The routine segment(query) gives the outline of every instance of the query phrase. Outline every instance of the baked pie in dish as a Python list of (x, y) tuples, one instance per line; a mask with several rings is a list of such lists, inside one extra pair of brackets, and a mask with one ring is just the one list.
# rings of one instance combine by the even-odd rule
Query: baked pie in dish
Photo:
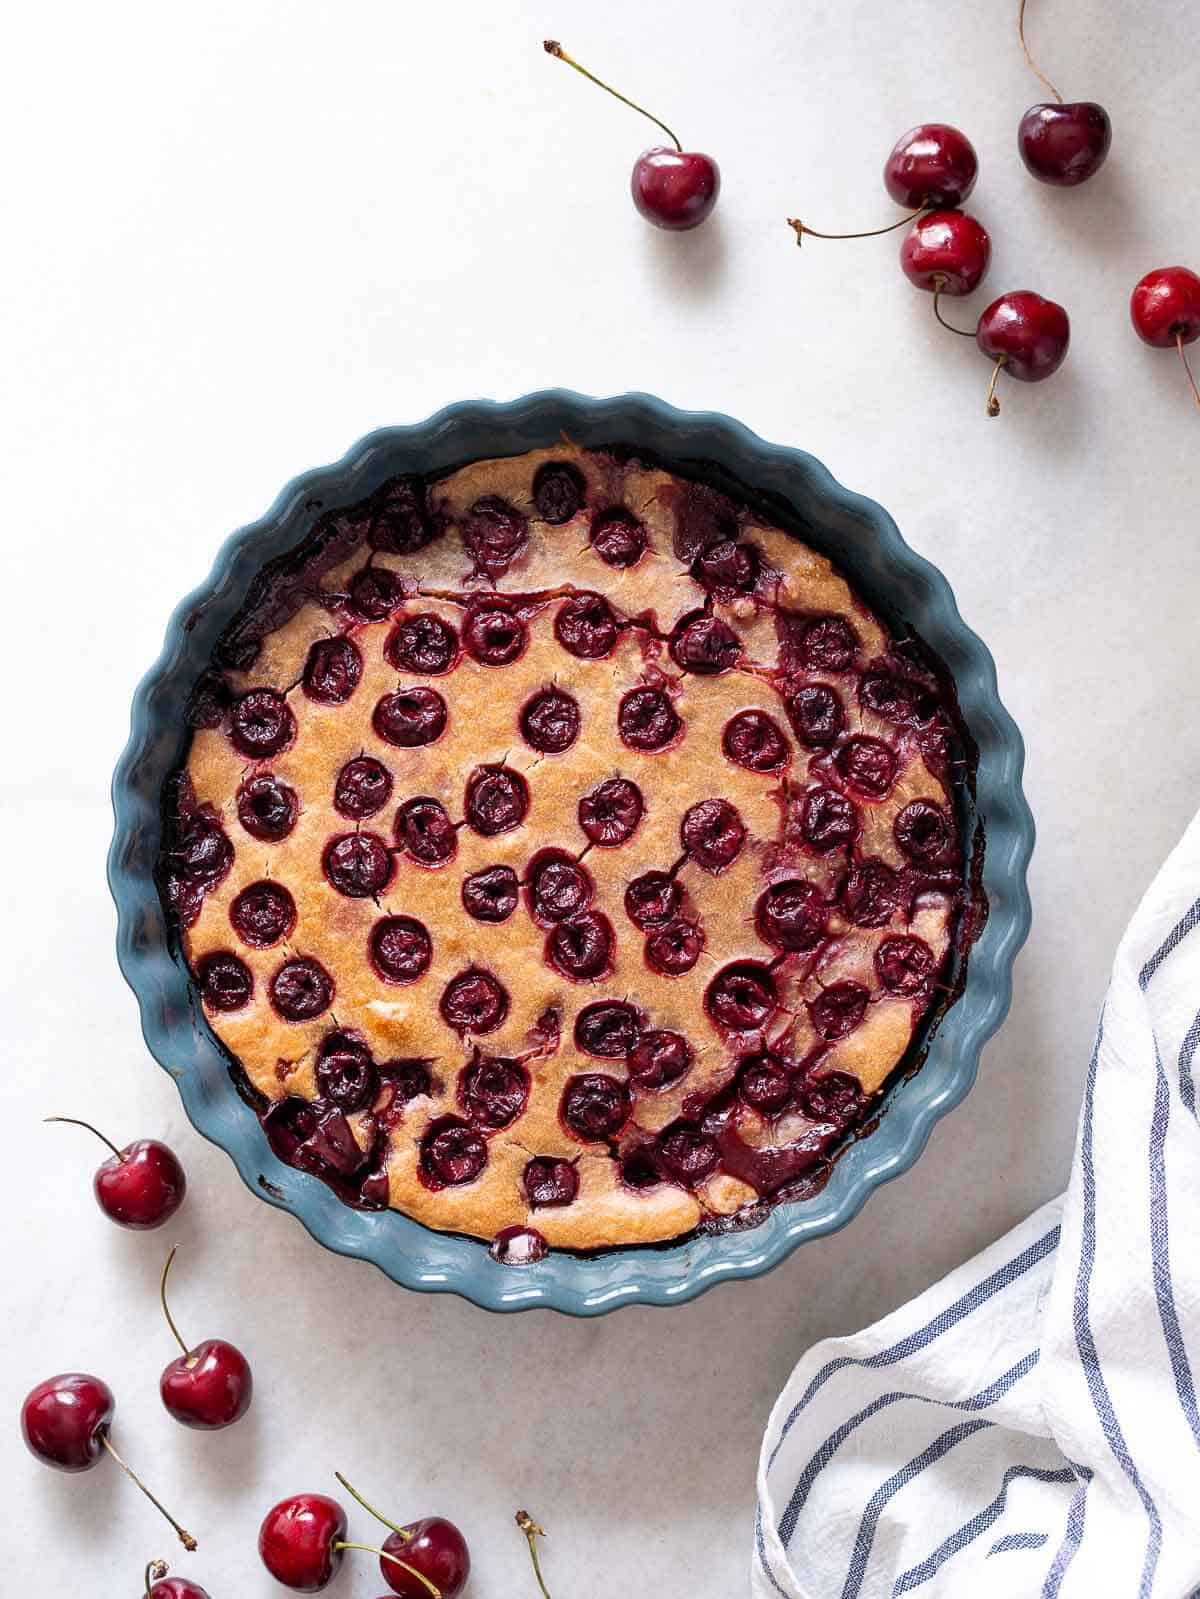
[(158, 881), (204, 1009), (278, 1155), (325, 1180), (350, 1205), (399, 1210), (432, 1228), (489, 1240), (498, 1259), (527, 1262), (551, 1247), (591, 1251), (752, 1224), (775, 1203), (816, 1192), (841, 1146), (867, 1129), (885, 1083), (918, 1063), (932, 1017), (953, 998), (948, 972), (980, 923), (960, 816), (972, 761), (947, 674), (916, 637), (893, 637), (826, 559), (725, 493), (633, 451), (559, 445), (423, 478), (395, 476), (361, 502), (326, 511), (300, 546), (262, 568), (190, 695), (188, 755), (165, 789)]

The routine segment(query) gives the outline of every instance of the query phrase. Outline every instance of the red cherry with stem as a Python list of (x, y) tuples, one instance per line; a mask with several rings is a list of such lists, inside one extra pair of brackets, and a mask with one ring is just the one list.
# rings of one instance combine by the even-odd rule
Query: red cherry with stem
[(182, 1204), (186, 1191), (185, 1172), (171, 1148), (156, 1140), (148, 1139), (137, 1140), (121, 1150), (91, 1124), (72, 1118), (53, 1116), (44, 1120), (85, 1128), (107, 1145), (113, 1154), (97, 1169), (93, 1185), (99, 1207), (116, 1223), (132, 1230), (149, 1230), (159, 1227), (173, 1216)]
[(957, 296), (970, 294), (984, 278), (990, 259), (990, 239), (984, 228), (968, 213), (957, 210), (939, 210), (922, 213), (914, 222), (900, 245), (900, 265), (906, 276), (917, 288)]
[(1183, 363), (1196, 403), (1200, 407), (1200, 392), (1183, 347), (1200, 339), (1200, 275), (1181, 265), (1151, 270), (1140, 279), (1131, 296), (1130, 313), (1135, 330), (1144, 342), (1156, 348), (1176, 347)]
[(634, 203), (640, 214), (657, 227), (672, 231), (690, 230), (705, 221), (715, 206), (720, 191), (720, 173), (716, 161), (702, 153), (683, 150), (680, 140), (665, 123), (593, 74), (570, 56), (556, 40), (545, 40), (544, 49), (614, 97), (641, 114), (665, 132), (674, 146), (657, 146), (646, 150), (636, 159), (631, 178), (631, 191)]
[(848, 239), (878, 236), (904, 226), (913, 220), (913, 215), (927, 209), (953, 209), (962, 204), (974, 188), (979, 162), (971, 142), (958, 130), (947, 124), (929, 123), (913, 127), (899, 139), (886, 160), (883, 175), (887, 194), (910, 213), (887, 226), (862, 232), (839, 234), (818, 232), (797, 219), (787, 219), (801, 245), (806, 234), (826, 239)]
[(108, 1436), (115, 1408), (114, 1395), (102, 1380), (86, 1373), (65, 1373), (50, 1378), (37, 1385), (27, 1396), (21, 1410), (21, 1431), (28, 1449), (42, 1462), (63, 1472), (76, 1473), (93, 1468), (106, 1451), (170, 1524), (187, 1550), (194, 1551), (196, 1541), (169, 1513), (119, 1455)]
[(540, 1537), (544, 1538), (546, 1534), (543, 1528), (539, 1525), (523, 1510), (519, 1510), (515, 1517), (516, 1523), (526, 1538), (536, 1580), (543, 1599), (551, 1599), (541, 1569), (536, 1540)]
[(981, 351), (993, 360), (994, 366), (986, 403), (987, 415), (999, 414), (1000, 406), (995, 390), (1001, 370), (1022, 382), (1041, 382), (1057, 371), (1067, 354), (1070, 332), (1069, 319), (1063, 307), (1031, 291), (1014, 291), (1001, 296), (985, 309), (977, 322), (976, 341)]
[(185, 1578), (169, 1576), (166, 1562), (157, 1559), (147, 1565), (144, 1576), (145, 1599), (211, 1599), (206, 1589)]
[(269, 1510), (260, 1527), (258, 1546), (260, 1557), (271, 1575), (284, 1586), (303, 1592), (316, 1592), (327, 1586), (339, 1568), (345, 1547), (346, 1517), (341, 1505), (324, 1494), (307, 1493), (294, 1495), (279, 1502)]
[(1036, 64), (1026, 43), (1024, 32), (1025, 0), (1020, 0), (1018, 16), (1018, 36), (1027, 64), (1053, 96), (1053, 102), (1036, 103), (1024, 113), (1018, 128), (1018, 149), (1028, 171), (1041, 181), (1059, 187), (1077, 187), (1096, 173), (1105, 162), (1111, 143), (1111, 121), (1105, 109), (1095, 102), (1064, 102), (1062, 95)]
[(219, 1339), (208, 1339), (189, 1349), (180, 1335), (167, 1305), (166, 1280), (177, 1251), (173, 1247), (164, 1266), (160, 1282), (160, 1299), (165, 1319), (183, 1354), (166, 1365), (160, 1380), (160, 1394), (165, 1407), (173, 1417), (184, 1425), (201, 1430), (217, 1430), (230, 1425), (243, 1417), (250, 1406), (253, 1386), (250, 1366), (236, 1346)]
[(429, 1517), (401, 1527), (384, 1516), (358, 1493), (339, 1471), (336, 1479), (368, 1513), (391, 1530), (379, 1553), (382, 1574), (394, 1592), (404, 1599), (456, 1599), (465, 1586), (471, 1567), (468, 1547), (459, 1529), (442, 1517)]

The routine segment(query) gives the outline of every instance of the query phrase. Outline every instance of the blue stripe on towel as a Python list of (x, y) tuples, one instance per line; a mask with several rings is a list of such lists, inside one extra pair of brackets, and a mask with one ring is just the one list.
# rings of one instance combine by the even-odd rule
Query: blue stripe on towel
[(1175, 1304), (1170, 1264), (1168, 1208), (1165, 1163), (1165, 1146), (1169, 1118), (1170, 1090), (1157, 1042), (1155, 1038), (1156, 1085), (1150, 1137), (1150, 1237), (1154, 1291), (1180, 1404), (1195, 1441), (1200, 1447), (1200, 1424), (1195, 1387)]
[(1069, 1467), (1054, 1469), (1017, 1465), (1009, 1468), (1003, 1474), (1000, 1490), (993, 1500), (948, 1537), (925, 1559), (902, 1573), (893, 1586), (893, 1599), (922, 1585), (933, 1577), (945, 1562), (964, 1549), (998, 1521), (1006, 1506), (1008, 1487), (1013, 1480), (1028, 1478), (1044, 1483), (1069, 1482), (1075, 1480)]
[(1171, 931), (1156, 951), (1145, 964), (1139, 974), (1139, 985), (1144, 991), (1162, 963), (1186, 937), (1200, 925), (1200, 898), (1189, 909)]
[(1073, 1320), (1077, 1347), (1092, 1401), (1109, 1447), (1138, 1496), (1147, 1515), (1150, 1530), (1137, 1599), (1146, 1599), (1150, 1592), (1161, 1548), (1162, 1524), (1153, 1500), (1145, 1487), (1125, 1441), (1101, 1368), (1089, 1319), (1090, 1284), (1096, 1256), (1096, 1193), (1092, 1127), (1098, 1062), (1104, 1034), (1104, 1016), (1102, 1012), (1086, 1079), (1080, 1157), (1083, 1197), (1080, 1261), (1076, 1279)]
[(940, 1435), (923, 1451), (882, 1484), (871, 1497), (861, 1522), (842, 1592), (842, 1599), (857, 1599), (864, 1579), (876, 1530), (885, 1508), (895, 1495), (960, 1444), (978, 1432), (996, 1425), (989, 1420), (981, 1418), (959, 1424)]
[(1197, 1049), (1200, 1044), (1200, 1012), (1198, 1012), (1182, 1043), (1178, 1062), (1180, 1098), (1194, 1118), (1196, 1114), (1195, 1085), (1192, 1070), (1192, 1065)]
[(849, 1418), (829, 1436), (810, 1460), (801, 1474), (779, 1522), (778, 1533), (785, 1546), (789, 1544), (801, 1513), (817, 1477), (844, 1442), (860, 1425), (882, 1410), (897, 1402), (906, 1401), (937, 1406), (942, 1409), (963, 1411), (982, 1410), (993, 1404), (1034, 1368), (1041, 1352), (1035, 1349), (989, 1386), (974, 1395), (958, 1401), (946, 1401), (919, 1394), (900, 1391), (885, 1393)]
[(1056, 1224), (1048, 1233), (972, 1288), (922, 1327), (907, 1335), (889, 1348), (862, 1359), (842, 1355), (829, 1362), (817, 1372), (783, 1424), (779, 1437), (768, 1462), (768, 1471), (773, 1466), (785, 1439), (800, 1414), (823, 1385), (836, 1373), (849, 1367), (873, 1369), (892, 1364), (926, 1347), (1006, 1288), (1057, 1248), (1061, 1228)]
[(772, 1587), (784, 1599), (791, 1599), (786, 1589), (781, 1587), (772, 1570), (768, 1561), (763, 1528), (761, 1504), (756, 1507), (755, 1524), (755, 1535), (756, 1549), (761, 1567)]
[(988, 1558), (996, 1554), (1020, 1550), (1032, 1550), (1040, 1548), (1048, 1542), (1048, 1535), (1044, 1533), (1024, 1532), (1020, 1533), (1007, 1534), (992, 1545), (988, 1552)]
[(1086, 1497), (1093, 1474), (1089, 1468), (1071, 1462), (1072, 1469), (1078, 1481), (1078, 1486), (1068, 1509), (1066, 1526), (1063, 1539), (1058, 1549), (1042, 1590), (1042, 1599), (1057, 1599), (1065, 1574), (1081, 1543), (1086, 1507)]

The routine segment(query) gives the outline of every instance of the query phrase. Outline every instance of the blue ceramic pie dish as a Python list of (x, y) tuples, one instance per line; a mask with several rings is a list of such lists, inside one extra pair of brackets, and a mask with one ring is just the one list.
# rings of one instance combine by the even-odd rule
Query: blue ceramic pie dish
[[(115, 830), (107, 870), (118, 914), (117, 959), (138, 1000), (148, 1049), (175, 1080), (193, 1125), (230, 1155), (247, 1185), (266, 1201), (288, 1210), (328, 1249), (369, 1260), (397, 1282), (417, 1290), (455, 1292), (492, 1311), (547, 1306), (574, 1315), (596, 1315), (629, 1303), (668, 1304), (690, 1300), (718, 1282), (763, 1274), (804, 1242), (846, 1225), (877, 1186), (905, 1172), (918, 1157), (935, 1122), (959, 1103), (975, 1080), (981, 1048), (1001, 1023), (1011, 1000), (1011, 968), (1031, 921), (1025, 878), (1035, 830), (1021, 787), (1024, 746), (999, 699), (992, 656), (960, 617), (945, 577), (907, 546), (882, 507), (841, 487), (811, 455), (768, 443), (722, 414), (682, 412), (642, 393), (598, 400), (555, 389), (508, 403), (470, 402), (454, 405), (415, 426), (382, 429), (361, 440), (337, 463), (294, 479), (263, 518), (226, 540), (205, 583), (181, 603), (169, 622), (163, 653), (134, 694), (130, 739), (114, 774)], [(189, 690), (261, 565), (299, 542), (326, 506), (354, 503), (397, 472), (437, 474), (473, 459), (519, 453), (553, 443), (564, 434), (584, 446), (624, 445), (646, 451), (680, 474), (719, 480), (830, 558), (897, 634), (914, 629), (954, 677), (964, 724), (979, 751), (973, 793), (962, 798), (990, 913), (969, 954), (961, 995), (928, 1037), (923, 1065), (890, 1085), (873, 1131), (842, 1150), (824, 1187), (809, 1199), (778, 1205), (751, 1229), (584, 1255), (556, 1251), (532, 1266), (501, 1266), (476, 1239), (433, 1231), (401, 1214), (350, 1209), (315, 1177), (283, 1163), (271, 1150), (257, 1118), (239, 1096), (226, 1055), (207, 1026), (164, 916), (153, 877), (160, 843), (160, 795), (164, 781), (186, 754), (184, 704)]]

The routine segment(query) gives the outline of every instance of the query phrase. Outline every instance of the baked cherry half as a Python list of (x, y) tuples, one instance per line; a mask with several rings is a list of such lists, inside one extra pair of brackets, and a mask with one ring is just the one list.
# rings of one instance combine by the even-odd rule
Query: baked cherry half
[(577, 1016), (574, 1029), (575, 1045), (583, 1052), (600, 1058), (619, 1059), (628, 1056), (639, 1040), (641, 1032), (641, 1019), (636, 1007), (626, 1002), (615, 1000), (605, 1000), (585, 1006)]
[(502, 1025), (508, 1014), (509, 998), (502, 984), (490, 973), (478, 967), (469, 967), (449, 982), (443, 992), (439, 1007), (443, 1020), (459, 1035), (478, 1035), (492, 1032)]
[(457, 835), (455, 827), (444, 807), (437, 799), (429, 796), (418, 796), (403, 803), (397, 810), (394, 825), (394, 835), (397, 846), (411, 860), (423, 866), (432, 868), (441, 867), (453, 859), (457, 850)]
[(482, 1134), (467, 1122), (455, 1116), (444, 1116), (431, 1123), (421, 1142), (419, 1161), (421, 1175), (427, 1186), (435, 1188), (461, 1185), (475, 1180), (486, 1166), (488, 1157), (487, 1146)]
[(757, 773), (775, 773), (785, 767), (791, 759), (791, 749), (785, 734), (774, 719), (765, 712), (757, 709), (749, 709), (740, 712), (730, 719), (723, 732), (722, 747), (726, 757), (747, 770)]
[(531, 915), (540, 925), (549, 926), (579, 915), (591, 904), (595, 889), (590, 875), (582, 865), (563, 850), (548, 849), (538, 852), (527, 869), (527, 884)]
[(779, 1115), (791, 1102), (793, 1091), (792, 1078), (784, 1064), (774, 1055), (764, 1052), (746, 1058), (739, 1070), (737, 1080), (737, 1091), (743, 1101), (764, 1116), (771, 1117)]
[(603, 847), (615, 847), (626, 843), (633, 834), (644, 813), (644, 802), (638, 785), (624, 778), (605, 779), (580, 799), (578, 807), (578, 820), (582, 830), (591, 843)]
[(166, 1366), (160, 1378), (160, 1396), (169, 1414), (183, 1425), (200, 1430), (219, 1430), (231, 1425), (245, 1415), (251, 1403), (253, 1386), (250, 1366), (240, 1351), (229, 1342), (219, 1339), (208, 1339), (189, 1347), (180, 1335), (166, 1303), (166, 1281), (177, 1250), (172, 1249), (164, 1267), (160, 1284), (160, 1297), (165, 1318), (181, 1350), (181, 1355)]
[(315, 641), (310, 648), (302, 676), (302, 686), (308, 698), (318, 703), (329, 705), (341, 705), (348, 701), (361, 680), (363, 665), (361, 653), (350, 638), (339, 636)]
[(776, 984), (768, 966), (755, 962), (746, 961), (733, 963), (723, 968), (709, 983), (705, 997), (706, 1010), (717, 1027), (728, 1032), (761, 1031), (777, 1008)]
[(557, 611), (554, 626), (555, 636), (564, 649), (574, 656), (585, 659), (599, 659), (611, 655), (619, 637), (619, 625), (610, 603), (598, 593), (579, 593), (566, 600)]
[(271, 999), (278, 1013), (287, 1021), (294, 1022), (309, 1020), (323, 1013), (332, 1003), (334, 995), (334, 982), (321, 963), (309, 957), (296, 957), (285, 962), (272, 977), (269, 989)]
[(810, 618), (798, 628), (781, 614), (779, 621), (783, 631), (781, 654), (787, 667), (796, 666), (812, 671), (845, 672), (851, 668), (860, 648), (860, 641), (854, 629), (843, 617), (830, 615)]
[(683, 848), (702, 870), (717, 876), (736, 860), (746, 841), (746, 829), (735, 806), (720, 798), (710, 798), (698, 802), (689, 808), (682, 819), (680, 835)]
[(119, 1225), (134, 1230), (151, 1230), (162, 1225), (177, 1212), (186, 1194), (186, 1178), (181, 1164), (171, 1149), (161, 1141), (148, 1139), (137, 1140), (120, 1149), (89, 1123), (66, 1117), (49, 1117), (46, 1121), (82, 1127), (101, 1140), (111, 1152), (94, 1174), (93, 1185), (95, 1198), (102, 1211)]
[(542, 753), (559, 754), (570, 748), (578, 738), (582, 719), (578, 702), (572, 695), (554, 687), (547, 687), (534, 695), (523, 707), (519, 719), (520, 731), (526, 743)]
[(815, 853), (823, 855), (849, 846), (858, 835), (860, 824), (857, 809), (848, 797), (833, 789), (823, 786), (817, 786), (805, 791), (798, 801), (794, 798), (789, 802), (788, 825), (789, 836), (799, 835), (799, 839)]
[(676, 918), (682, 905), (683, 895), (680, 886), (669, 873), (651, 870), (634, 879), (626, 888), (624, 899), (626, 913), (631, 921), (642, 930), (662, 926)]
[(232, 709), (229, 735), (236, 751), (250, 759), (261, 760), (279, 753), (295, 740), (296, 725), (294, 715), (282, 695), (272, 689), (253, 689), (236, 701)]
[(565, 1086), (560, 1107), (561, 1118), (568, 1131), (584, 1142), (601, 1142), (614, 1138), (626, 1123), (632, 1111), (632, 1099), (626, 1084), (606, 1074), (587, 1073), (571, 1077)]
[(525, 777), (505, 765), (484, 765), (476, 768), (467, 781), (464, 796), (464, 811), (467, 822), (478, 833), (486, 837), (492, 837), (517, 828), (524, 822), (529, 808), (529, 789)]
[(657, 1163), (659, 1171), (670, 1180), (684, 1187), (693, 1188), (704, 1181), (715, 1169), (719, 1160), (719, 1150), (713, 1138), (694, 1124), (679, 1120), (663, 1131), (658, 1140)]
[(897, 763), (891, 748), (880, 740), (860, 734), (848, 740), (837, 751), (834, 763), (847, 784), (860, 795), (871, 800), (883, 799), (889, 792), (896, 777)]
[(572, 918), (561, 922), (553, 927), (546, 940), (545, 957), (548, 964), (573, 981), (593, 981), (610, 971), (615, 938), (611, 924), (606, 916), (593, 910), (587, 910)]
[(665, 976), (678, 977), (693, 969), (703, 951), (705, 940), (703, 929), (699, 924), (680, 918), (652, 931), (647, 938), (645, 948), (645, 959), (649, 968)]
[(785, 703), (790, 723), (798, 739), (808, 749), (820, 749), (830, 747), (835, 743), (845, 727), (845, 712), (840, 696), (832, 686), (822, 683), (805, 684), (787, 695)]
[(805, 1085), (802, 1098), (806, 1113), (815, 1120), (848, 1120), (857, 1114), (862, 1104), (863, 1094), (861, 1085), (856, 1078), (845, 1072), (831, 1071), (811, 1077)]
[(628, 691), (621, 699), (618, 710), (617, 724), (620, 735), (628, 746), (644, 753), (657, 752), (674, 743), (682, 730), (682, 722), (668, 694), (662, 690), (651, 687), (642, 687)]
[(442, 530), (440, 522), (430, 511), (426, 485), (418, 475), (401, 475), (382, 485), (374, 497), (369, 535), (369, 543), (373, 549), (404, 555), (416, 553), (435, 539)]
[(376, 814), (387, 804), (393, 789), (393, 777), (383, 763), (373, 757), (363, 755), (351, 759), (342, 766), (335, 782), (333, 800), (334, 808), (347, 819), (364, 820)]
[(480, 1055), (460, 1075), (458, 1089), (459, 1102), (470, 1121), (486, 1130), (498, 1130), (509, 1126), (522, 1115), (528, 1102), (530, 1083), (529, 1073), (519, 1062), (509, 1059)]
[(740, 595), (752, 594), (758, 585), (762, 562), (758, 550), (753, 544), (729, 539), (707, 548), (693, 562), (692, 575), (712, 596), (728, 602)]
[(431, 688), (416, 686), (384, 695), (377, 703), (373, 716), (373, 726), (379, 737), (396, 747), (407, 748), (421, 747), (437, 740), (445, 729), (447, 721), (447, 707), (440, 694)]
[(534, 1157), (526, 1164), (522, 1181), (527, 1200), (532, 1208), (560, 1207), (572, 1203), (578, 1193), (579, 1179), (577, 1169), (571, 1161), (555, 1157)]
[(315, 1068), (316, 1083), (321, 1096), (329, 1100), (345, 1114), (352, 1114), (374, 1101), (379, 1089), (379, 1075), (368, 1046), (360, 1036), (341, 1029), (329, 1033), (321, 1043)]
[(271, 773), (263, 772), (249, 777), (239, 788), (236, 803), (238, 818), (243, 828), (252, 836), (264, 842), (278, 842), (287, 836), (293, 828), (299, 813), (299, 801), (295, 790)]
[(351, 898), (367, 898), (376, 896), (385, 890), (393, 875), (394, 864), (386, 842), (375, 833), (362, 830), (337, 836), (328, 842), (323, 853), (322, 862), (326, 877), (338, 893)]
[(692, 1064), (692, 1051), (685, 1038), (676, 1031), (661, 1029), (642, 1034), (627, 1058), (628, 1080), (641, 1092), (658, 1093), (670, 1088), (686, 1074)]
[(523, 654), (528, 644), (528, 631), (524, 622), (506, 602), (497, 597), (491, 597), (472, 603), (467, 612), (463, 624), (463, 642), (468, 654), (483, 666), (500, 667), (510, 664)]
[(369, 952), (373, 966), (385, 981), (400, 984), (415, 982), (426, 973), (432, 961), (432, 943), (428, 931), (420, 921), (408, 916), (387, 916), (376, 922), (369, 937)]
[(900, 811), (893, 824), (893, 834), (900, 849), (912, 860), (919, 862), (931, 862), (945, 855), (954, 845), (954, 830), (949, 817), (942, 807), (929, 800), (919, 799), (911, 802)]
[(874, 960), (875, 968), (885, 989), (890, 993), (907, 997), (923, 993), (935, 964), (933, 952), (925, 941), (917, 937), (908, 935), (885, 938), (877, 948)]
[(475, 502), (468, 513), (462, 529), (463, 542), (480, 570), (493, 577), (502, 575), (528, 542), (527, 518), (508, 501), (496, 496), (485, 496)]
[(759, 898), (755, 913), (755, 926), (764, 941), (781, 950), (799, 952), (814, 949), (825, 937), (828, 908), (821, 893), (815, 886), (800, 879), (788, 879), (770, 884)]
[(254, 979), (249, 967), (237, 956), (227, 951), (216, 951), (203, 956), (196, 965), (195, 974), (202, 1001), (209, 1010), (225, 1013), (235, 1011), (248, 1004), (253, 995)]
[(280, 884), (263, 880), (248, 886), (235, 897), (230, 908), (230, 922), (242, 941), (255, 948), (269, 948), (288, 937), (294, 929), (297, 917), (294, 899), (288, 890)]
[(353, 612), (367, 622), (384, 620), (399, 608), (405, 597), (403, 581), (388, 568), (369, 565), (353, 575), (348, 586), (348, 601)]
[(898, 875), (882, 862), (875, 860), (867, 860), (854, 865), (847, 874), (841, 886), (839, 897), (843, 910), (850, 921), (860, 927), (878, 927), (886, 924), (898, 910), (901, 898), (901, 885)]
[(499, 923), (507, 920), (517, 908), (519, 896), (519, 881), (514, 870), (504, 864), (483, 869), (466, 877), (462, 883), (461, 897), (464, 908), (469, 915), (482, 922)]
[(586, 484), (583, 475), (573, 463), (562, 461), (544, 462), (533, 475), (532, 495), (539, 517), (552, 525), (561, 525), (571, 520), (586, 504)]
[(807, 1007), (815, 1030), (827, 1043), (841, 1038), (857, 1027), (862, 1020), (870, 997), (868, 990), (860, 984), (850, 981), (842, 981), (825, 988)]
[(633, 513), (622, 507), (613, 507), (599, 513), (593, 518), (590, 531), (590, 541), (592, 549), (606, 565), (619, 570), (633, 566), (640, 560), (647, 546), (647, 537), (644, 525)]
[(725, 622), (706, 612), (696, 612), (681, 619), (672, 632), (669, 649), (672, 658), (684, 671), (699, 675), (716, 675), (728, 670), (736, 664), (742, 653), (741, 639)]
[(458, 635), (450, 625), (434, 613), (418, 613), (401, 619), (395, 626), (384, 647), (385, 658), (397, 671), (425, 675), (443, 675), (451, 671), (459, 659), (460, 651)]

